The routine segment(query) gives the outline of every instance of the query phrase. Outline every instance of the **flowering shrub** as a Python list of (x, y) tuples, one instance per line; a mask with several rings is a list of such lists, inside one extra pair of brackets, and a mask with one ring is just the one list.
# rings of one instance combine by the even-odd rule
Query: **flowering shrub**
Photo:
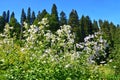
[(88, 58), (88, 59), (90, 63), (95, 63), (96, 61), (99, 65), (101, 63), (105, 63), (105, 61), (106, 55), (109, 54), (104, 51), (110, 46), (107, 44), (107, 41), (103, 39), (101, 35), (103, 33), (99, 32), (97, 32), (93, 35), (90, 35), (84, 38), (84, 42), (77, 44), (76, 43), (77, 48), (80, 48), (88, 54), (91, 56)]
[[(94, 69), (92, 70), (90, 69), (94, 67), (92, 66), (91, 68), (91, 62), (92, 64), (93, 65), (97, 65), (93, 63), (104, 63), (106, 55), (105, 49), (108, 47), (107, 42), (107, 41), (103, 39), (100, 32), (95, 33), (94, 35), (90, 35), (86, 37), (84, 42), (80, 43), (75, 43), (75, 37), (74, 33), (71, 32), (71, 26), (67, 25), (65, 25), (61, 26), (59, 30), (57, 30), (54, 34), (49, 30), (48, 29), (48, 21), (45, 17), (40, 23), (39, 21), (39, 26), (34, 25), (30, 25), (30, 28), (25, 22), (24, 26), (25, 30), (23, 32), (23, 38), (21, 41), (22, 45), (21, 47), (21, 44), (16, 44), (15, 39), (15, 37), (10, 37), (10, 31), (12, 28), (7, 24), (5, 27), (4, 34), (3, 32), (0, 36), (0, 77), (1, 79), (20, 80), (35, 80), (33, 79), (39, 80), (43, 79), (48, 80), (57, 80), (55, 79), (62, 80), (66, 80), (77, 79), (75, 80), (84, 79), (102, 79), (99, 75), (99, 71), (98, 69)], [(94, 70), (98, 70), (98, 71), (94, 71)]]

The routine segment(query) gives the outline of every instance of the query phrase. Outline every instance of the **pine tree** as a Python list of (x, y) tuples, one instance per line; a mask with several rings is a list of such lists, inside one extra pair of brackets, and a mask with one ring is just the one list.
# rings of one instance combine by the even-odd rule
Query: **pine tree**
[(86, 30), (87, 34), (85, 35), (93, 34), (93, 30), (92, 21), (91, 21), (89, 16), (86, 16), (86, 24), (87, 32)]
[(6, 21), (6, 17), (7, 15), (5, 11), (4, 11), (2, 15), (2, 18), (3, 16), (5, 23)]
[(11, 14), (9, 25), (10, 23), (10, 27), (11, 26), (14, 28), (12, 29), (10, 34), (11, 36), (12, 37), (16, 36), (17, 39), (20, 38), (20, 34), (21, 28), (20, 24), (18, 23), (16, 17), (15, 19), (15, 15), (13, 11)]
[(27, 22), (29, 26), (31, 23), (31, 10), (29, 6), (27, 13)]
[(97, 21), (95, 19), (93, 22), (93, 26), (92, 24), (93, 28), (93, 33), (98, 31), (99, 30)]
[(55, 4), (53, 4), (51, 12), (51, 17), (49, 21), (51, 22), (49, 22), (50, 24), (50, 30), (54, 32), (59, 29), (59, 20), (58, 15), (57, 8)]
[(100, 18), (99, 20), (99, 27), (102, 27), (103, 23), (103, 22)]
[(33, 23), (36, 18), (34, 10), (32, 13), (31, 23), (33, 24)]
[(15, 18), (15, 16), (14, 12), (12, 12), (10, 18), (13, 18), (11, 17)]
[(111, 39), (110, 31), (109, 22), (106, 20), (105, 20), (102, 25), (101, 28), (102, 31), (104, 35), (104, 38), (110, 41)]
[(41, 15), (40, 11), (38, 11), (37, 18), (38, 19), (35, 21), (40, 21), (41, 19)]
[(85, 18), (83, 14), (80, 20), (80, 41), (83, 42), (85, 37), (85, 29), (84, 31), (85, 22), (84, 24)]
[(72, 31), (75, 32), (76, 38), (76, 40), (74, 41), (79, 42), (80, 40), (80, 32), (79, 19), (78, 15), (76, 10), (72, 10), (69, 16), (68, 24), (72, 27)]
[(38, 21), (41, 21), (43, 17), (44, 18), (48, 13), (45, 8), (40, 14), (40, 10), (38, 13), (37, 17)]
[(5, 24), (5, 20), (4, 20), (3, 16), (0, 16), (0, 32), (3, 32)]
[(21, 18), (21, 22), (20, 20), (21, 24), (22, 26), (23, 24), (26, 20), (26, 14), (24, 10), (25, 9), (22, 9)]
[(65, 13), (62, 11), (60, 14), (60, 26), (67, 24), (67, 21)]
[(110, 29), (110, 33), (111, 37), (112, 46), (113, 48), (113, 41), (115, 41), (115, 35), (114, 37), (115, 33), (116, 27), (112, 22), (109, 24)]
[(77, 13), (76, 10), (72, 10), (69, 16), (68, 24), (73, 28), (73, 31), (76, 31), (79, 26), (79, 18)]
[(9, 23), (9, 19), (10, 11), (8, 9), (6, 17), (6, 22)]

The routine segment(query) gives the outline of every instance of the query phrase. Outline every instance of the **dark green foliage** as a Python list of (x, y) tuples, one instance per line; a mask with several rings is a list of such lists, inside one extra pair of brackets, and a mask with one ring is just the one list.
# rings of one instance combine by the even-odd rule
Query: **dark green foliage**
[(14, 12), (12, 12), (9, 24), (11, 24), (9, 25), (13, 27), (13, 30), (12, 28), (10, 35), (11, 33), (11, 37), (15, 37), (16, 35), (16, 39), (19, 39), (20, 37), (21, 25), (18, 23), (16, 18), (15, 17)]
[(25, 9), (22, 9), (21, 18), (21, 25), (23, 25), (23, 24), (26, 20), (26, 14), (24, 10)]
[(83, 20), (84, 28), (85, 36), (88, 36), (89, 34), (93, 34), (92, 31), (92, 23), (89, 17), (90, 16), (86, 16), (86, 18), (85, 16)]
[(31, 8), (29, 6), (27, 13), (27, 22), (30, 26), (31, 22)]
[(38, 25), (38, 19), (36, 18), (33, 23), (34, 25)]
[(14, 12), (12, 12), (10, 18), (14, 18), (15, 16)]
[(40, 14), (40, 10), (38, 13), (37, 17), (38, 21), (41, 21), (43, 17), (44, 18), (48, 13), (45, 8)]
[(60, 26), (67, 24), (66, 14), (62, 11), (60, 14)]
[(72, 31), (75, 32), (76, 38), (76, 42), (79, 42), (80, 40), (80, 32), (79, 19), (78, 15), (76, 10), (72, 10), (69, 16), (68, 24), (72, 27)]
[(73, 31), (76, 31), (76, 28), (79, 27), (79, 18), (76, 10), (72, 10), (69, 16), (68, 24), (73, 28)]
[(34, 10), (32, 13), (32, 17), (31, 21), (32, 25), (33, 23), (36, 18)]
[(80, 22), (80, 34), (81, 32), (80, 37), (80, 41), (83, 41), (86, 35), (87, 37), (89, 34), (93, 34), (95, 29), (95, 28), (94, 27), (98, 27), (96, 25), (93, 27), (93, 26), (92, 22), (89, 17), (90, 16), (86, 16), (85, 18), (84, 14), (81, 18), (79, 24)]
[(93, 29), (92, 22), (89, 16), (86, 16), (86, 26), (87, 24), (86, 29), (87, 27), (86, 31), (87, 29), (86, 34), (87, 32), (89, 33), (85, 35), (93, 34)]
[(80, 41), (83, 42), (85, 37), (85, 32), (84, 27), (85, 25), (84, 24), (84, 20), (85, 18), (83, 14), (80, 20), (80, 34), (81, 32), (80, 37)]
[(8, 9), (6, 17), (6, 21), (8, 24), (9, 21), (10, 16), (9, 18), (10, 15), (10, 11)]
[(59, 29), (59, 20), (58, 15), (57, 8), (55, 4), (53, 4), (51, 12), (51, 16), (49, 21), (51, 22), (49, 22), (50, 26), (50, 30), (54, 32)]
[(6, 21), (6, 15), (7, 15), (5, 11), (4, 11), (2, 15), (2, 18), (3, 16), (5, 23)]
[(102, 27), (103, 23), (103, 22), (100, 18), (99, 22), (99, 26)]
[(41, 18), (41, 14), (40, 11), (39, 12), (38, 10), (37, 19), (39, 22)]
[(0, 18), (0, 32), (3, 32), (5, 24), (5, 21), (3, 17), (1, 15)]
[(93, 25), (93, 31), (92, 29), (93, 33), (99, 31), (99, 29), (98, 24), (96, 20), (94, 20), (93, 23), (92, 27)]

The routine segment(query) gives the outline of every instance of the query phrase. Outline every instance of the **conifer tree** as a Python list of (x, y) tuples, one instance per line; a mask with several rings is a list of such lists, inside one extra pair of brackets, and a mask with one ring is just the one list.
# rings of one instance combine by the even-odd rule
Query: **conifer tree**
[(45, 8), (40, 14), (40, 10), (38, 13), (37, 17), (38, 21), (41, 21), (43, 17), (44, 18), (48, 13)]
[(0, 16), (0, 32), (3, 32), (5, 24), (5, 20), (4, 20), (3, 16)]
[(76, 10), (72, 10), (69, 16), (68, 24), (73, 28), (73, 31), (76, 31), (79, 26), (79, 18), (77, 13)]
[(12, 29), (10, 34), (11, 36), (12, 37), (16, 36), (16, 38), (20, 38), (20, 34), (21, 28), (20, 24), (18, 23), (16, 17), (15, 19), (15, 15), (13, 11), (11, 14), (9, 25), (10, 24), (11, 27), (12, 25), (13, 29)]
[(99, 20), (99, 27), (102, 27), (103, 23), (103, 22), (100, 18)]
[(85, 17), (83, 14), (82, 16), (79, 23), (80, 23), (80, 41), (83, 42), (85, 37), (85, 32), (84, 28), (85, 24), (84, 25)]
[(8, 9), (6, 17), (6, 21), (8, 24), (9, 21), (10, 16), (9, 18), (10, 15), (10, 11)]
[(31, 23), (33, 24), (33, 23), (36, 18), (34, 10), (32, 13)]
[(67, 24), (67, 21), (65, 13), (62, 11), (60, 14), (60, 26)]
[(86, 26), (87, 30), (86, 28), (87, 32), (86, 30), (87, 34), (85, 35), (93, 34), (93, 30), (92, 21), (91, 21), (89, 16), (86, 16)]
[(57, 8), (55, 4), (53, 4), (51, 12), (51, 17), (49, 21), (50, 21), (49, 24), (50, 22), (50, 27), (51, 31), (55, 32), (58, 28), (59, 30), (59, 20), (58, 15)]
[(93, 33), (98, 31), (99, 30), (97, 21), (95, 19), (93, 22), (93, 26), (92, 24), (93, 28)]
[(41, 14), (39, 10), (37, 16), (37, 21), (40, 21), (41, 17)]
[(27, 13), (27, 22), (29, 26), (31, 23), (31, 10), (29, 6)]
[(26, 20), (26, 14), (24, 10), (25, 9), (22, 9), (21, 18), (21, 22), (20, 20), (21, 24), (22, 26), (23, 24)]
[(2, 16), (5, 22), (6, 22), (6, 17), (7, 15), (5, 11), (4, 10)]
[(79, 42), (80, 40), (80, 32), (79, 19), (78, 15), (76, 10), (72, 10), (69, 16), (68, 24), (72, 27), (72, 31), (75, 32), (76, 38), (76, 40), (74, 41)]
[(14, 12), (12, 12), (10, 18), (15, 18), (15, 16)]

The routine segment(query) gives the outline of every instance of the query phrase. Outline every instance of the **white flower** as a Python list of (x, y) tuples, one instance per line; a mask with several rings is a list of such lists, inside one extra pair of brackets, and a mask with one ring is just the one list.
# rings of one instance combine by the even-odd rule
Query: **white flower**
[(9, 29), (13, 29), (13, 27), (9, 27)]
[(84, 48), (84, 46), (80, 44), (76, 44), (76, 47), (79, 48)]
[(65, 65), (65, 69), (66, 68), (70, 67), (70, 64), (66, 64), (68, 65)]
[(99, 63), (103, 64), (107, 61), (102, 61)]
[(25, 51), (24, 50), (24, 48), (21, 48), (21, 52)]
[(109, 62), (112, 62), (112, 59), (110, 59)]
[(103, 40), (101, 35), (99, 41), (99, 42), (103, 43)]

